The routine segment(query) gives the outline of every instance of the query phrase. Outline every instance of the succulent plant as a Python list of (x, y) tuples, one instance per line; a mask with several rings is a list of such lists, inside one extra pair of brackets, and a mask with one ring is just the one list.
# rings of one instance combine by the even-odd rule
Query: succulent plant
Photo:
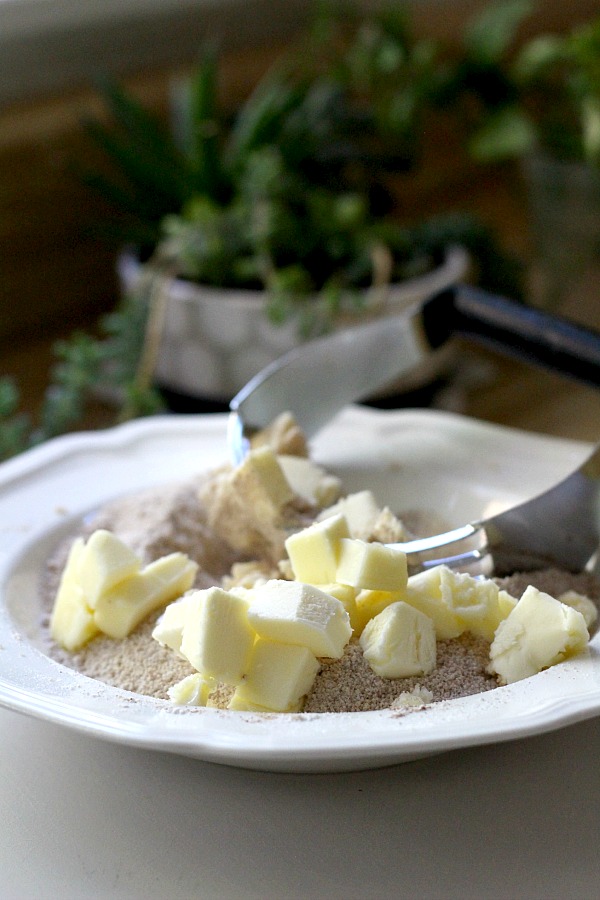
[(600, 165), (600, 15), (560, 33), (539, 33), (524, 41), (517, 41), (518, 28), (533, 14), (536, 5), (530, 0), (507, 0), (501, 3), (491, 4), (475, 16), (465, 31), (462, 50), (445, 83), (445, 99), (463, 112), (463, 124), (473, 158), (481, 163), (521, 157), (540, 151), (553, 158), (566, 161), (585, 161), (596, 167)]
[(84, 127), (106, 163), (85, 178), (112, 206), (122, 239), (136, 244), (144, 264), (139, 287), (99, 324), (95, 337), (79, 333), (56, 346), (56, 361), (37, 424), (30, 423), (18, 412), (18, 398), (11, 380), (0, 380), (0, 454), (5, 456), (80, 424), (89, 396), (99, 393), (118, 398), (116, 416), (121, 419), (157, 411), (163, 401), (152, 380), (153, 329), (151, 311), (167, 279), (177, 276), (216, 285), (267, 289), (269, 315), (274, 322), (284, 322), (292, 310), (299, 311), (305, 337), (329, 328), (343, 301), (360, 308), (365, 285), (414, 277), (439, 263), (448, 245), (459, 243), (472, 250), (484, 285), (517, 295), (516, 265), (499, 250), (492, 234), (469, 214), (454, 213), (406, 224), (395, 217), (399, 176), (410, 178), (421, 158), (425, 122), (446, 84), (437, 45), (428, 39), (414, 40), (405, 15), (396, 8), (366, 17), (324, 8), (316, 17), (304, 45), (275, 63), (241, 106), (233, 111), (220, 106), (218, 53), (206, 46), (191, 77), (175, 86), (171, 127), (165, 125), (119, 84), (105, 78), (99, 84), (110, 118), (86, 120)]

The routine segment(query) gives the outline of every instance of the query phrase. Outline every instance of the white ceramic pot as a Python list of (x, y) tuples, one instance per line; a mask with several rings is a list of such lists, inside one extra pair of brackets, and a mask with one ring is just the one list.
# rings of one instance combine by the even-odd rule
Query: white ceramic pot
[[(165, 319), (156, 371), (156, 381), (163, 387), (180, 395), (216, 402), (227, 402), (253, 376), (271, 361), (298, 344), (300, 340), (297, 322), (291, 321), (282, 326), (270, 324), (265, 312), (265, 294), (258, 291), (214, 288), (176, 279), (170, 283)], [(442, 265), (426, 275), (390, 286), (384, 295), (370, 294), (367, 300), (372, 315), (394, 315), (400, 313), (408, 306), (427, 297), (464, 278), (469, 268), (469, 256), (462, 247), (451, 247)], [(140, 273), (140, 265), (135, 255), (126, 251), (119, 256), (117, 269), (122, 291), (126, 292), (133, 287)], [(438, 368), (441, 355), (435, 353), (426, 371), (415, 373), (410, 385), (430, 377), (432, 367)], [(352, 317), (344, 314), (341, 324), (364, 321), (364, 312)]]

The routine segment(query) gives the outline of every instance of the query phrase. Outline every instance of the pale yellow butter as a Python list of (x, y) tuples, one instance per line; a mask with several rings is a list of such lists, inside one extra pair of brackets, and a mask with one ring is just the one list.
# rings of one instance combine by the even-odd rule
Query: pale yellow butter
[(184, 593), (192, 586), (198, 566), (182, 553), (172, 553), (149, 564), (141, 571), (120, 582), (112, 588), (102, 593), (97, 599), (94, 614), (94, 619), (99, 629), (112, 638), (121, 639), (125, 637), (150, 613), (169, 603)]
[(230, 709), (261, 709), (280, 712), (291, 711), (300, 708), (301, 701), (311, 688), (320, 666), (314, 654), (307, 647), (282, 643), (258, 638), (253, 650), (247, 673), (242, 682), (237, 688), (229, 705)]
[(82, 558), (85, 551), (83, 538), (77, 538), (71, 546), (65, 567), (62, 573), (50, 621), (50, 634), (55, 641), (69, 651), (77, 650), (98, 633), (98, 628), (94, 620), (93, 612), (88, 604), (79, 580)]
[(191, 594), (182, 634), (180, 652), (201, 675), (232, 686), (239, 684), (247, 671), (255, 636), (247, 618), (248, 604), (246, 599), (217, 587), (196, 591)]
[(323, 507), (334, 503), (339, 496), (341, 489), (340, 479), (327, 473), (324, 469), (304, 457), (287, 455), (277, 455), (277, 460), (281, 467), (287, 481), (294, 492), (308, 503)]
[(358, 621), (356, 599), (356, 591), (351, 585), (343, 585), (335, 582), (331, 582), (326, 584), (316, 585), (319, 590), (339, 600), (348, 614), (352, 631), (355, 632), (358, 625)]
[(452, 588), (453, 602), (457, 617), (467, 631), (491, 641), (500, 623), (511, 609), (509, 594), (500, 598), (500, 590), (494, 581), (488, 579), (478, 580), (466, 573), (453, 573), (453, 584)]
[(168, 689), (168, 695), (172, 702), (177, 705), (194, 706), (206, 706), (211, 692), (215, 689), (215, 684), (214, 680), (205, 678), (199, 673), (193, 673), (184, 678)]
[(336, 515), (342, 515), (346, 518), (351, 538), (367, 539), (370, 535), (381, 510), (371, 490), (365, 490), (353, 493), (341, 498), (332, 506), (322, 512), (318, 517), (321, 521)]
[(309, 649), (317, 657), (340, 658), (352, 634), (350, 618), (341, 601), (311, 585), (293, 581), (271, 580), (255, 589), (248, 608), (248, 622), (260, 637), (286, 644), (301, 645)]
[(100, 632), (117, 639), (125, 638), (148, 614), (183, 594), (193, 583), (198, 566), (182, 553), (175, 553), (151, 563), (142, 570), (140, 560), (117, 536), (105, 530), (98, 530), (91, 535), (85, 543), (82, 537), (74, 541), (62, 574), (51, 618), (50, 631), (54, 640), (70, 651), (78, 649)]
[(591, 630), (598, 620), (598, 611), (594, 602), (588, 597), (573, 590), (569, 590), (558, 596), (560, 597), (556, 598), (561, 602), (580, 612), (583, 616), (589, 631)]
[(487, 671), (498, 676), (502, 683), (509, 684), (531, 676), (557, 663), (583, 649), (587, 646), (589, 635), (583, 614), (530, 585), (508, 616), (499, 626), (490, 648), (490, 664)]
[(436, 566), (408, 578), (405, 601), (426, 615), (433, 621), (438, 639), (447, 639), (454, 638), (460, 635), (464, 629), (464, 625), (459, 620), (454, 608), (452, 587), (454, 580), (449, 569), (444, 566)]
[(397, 709), (411, 709), (420, 708), (432, 702), (434, 696), (431, 691), (417, 684), (411, 691), (404, 691), (399, 694), (392, 704), (392, 708)]
[(404, 591), (387, 591), (364, 589), (356, 594), (356, 605), (355, 622), (353, 626), (355, 635), (360, 636), (367, 622), (381, 612), (388, 606), (404, 599)]
[(236, 689), (233, 693), (227, 704), (227, 709), (234, 711), (245, 712), (250, 712), (266, 714), (281, 713), (287, 713), (300, 712), (302, 705), (301, 701), (285, 709), (273, 709), (263, 705), (253, 702), (243, 696), (245, 695), (239, 693), (239, 689)]
[(519, 599), (511, 595), (506, 591), (501, 589), (498, 594), (498, 605), (501, 621), (505, 619), (516, 605)]
[(301, 582), (315, 585), (338, 581), (336, 574), (340, 550), (340, 541), (349, 536), (348, 526), (344, 515), (338, 515), (316, 523), (288, 537), (285, 544), (295, 578)]
[(168, 647), (177, 653), (180, 657), (185, 658), (181, 652), (181, 644), (183, 636), (183, 631), (193, 600), (193, 594), (187, 594), (168, 605), (156, 623), (151, 636), (163, 646)]
[(262, 521), (270, 521), (279, 514), (282, 507), (294, 498), (294, 493), (286, 478), (273, 450), (266, 445), (251, 451), (232, 474), (232, 488), (252, 510), (255, 518)]
[(358, 589), (366, 589), (388, 591), (403, 591), (406, 587), (408, 574), (406, 554), (400, 549), (375, 542), (370, 543), (358, 539), (342, 538), (340, 542), (339, 558), (334, 581), (350, 585)]
[(99, 596), (139, 571), (141, 567), (141, 562), (137, 555), (121, 540), (113, 533), (102, 528), (93, 532), (86, 542), (80, 563), (79, 581), (90, 608), (95, 609)]
[(504, 591), (501, 596), (497, 585), (491, 579), (478, 580), (466, 573), (455, 572), (446, 566), (440, 565), (411, 576), (408, 580), (405, 598), (407, 602), (433, 619), (438, 639), (452, 639), (467, 631), (491, 640), (498, 626), (511, 609), (512, 599)]
[(87, 607), (83, 593), (77, 585), (72, 585), (62, 592), (51, 622), (51, 634), (54, 640), (67, 650), (72, 651), (79, 649), (99, 633), (92, 611)]
[(430, 618), (404, 602), (400, 601), (390, 605), (367, 623), (360, 638), (360, 642), (364, 655), (374, 672), (382, 677), (395, 678), (429, 674), (436, 666), (436, 637), (434, 625)]

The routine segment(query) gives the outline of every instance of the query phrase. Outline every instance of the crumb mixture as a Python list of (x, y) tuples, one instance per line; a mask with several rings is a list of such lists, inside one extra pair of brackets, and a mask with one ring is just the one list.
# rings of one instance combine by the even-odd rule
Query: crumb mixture
[[(290, 504), (283, 520), (263, 523), (258, 531), (254, 520), (244, 521), (241, 505), (223, 488), (232, 472), (226, 468), (186, 483), (151, 490), (107, 504), (83, 527), (84, 535), (102, 527), (115, 533), (146, 562), (176, 551), (186, 553), (200, 565), (195, 587), (208, 587), (215, 584), (251, 586), (259, 579), (292, 577), (283, 560), (285, 536), (312, 521), (319, 512), (303, 501)], [(489, 642), (465, 633), (455, 640), (437, 640), (437, 668), (427, 676), (404, 678), (381, 678), (373, 672), (356, 640), (350, 641), (341, 660), (324, 661), (303, 707), (306, 713), (323, 713), (403, 708), (480, 693), (497, 687), (496, 679), (485, 672), (489, 661)], [(189, 663), (152, 638), (152, 630), (160, 613), (153, 614), (122, 642), (99, 635), (76, 653), (69, 653), (52, 642), (47, 627), (60, 576), (71, 540), (49, 559), (41, 588), (44, 612), (43, 631), (47, 639), (47, 653), (56, 660), (92, 678), (135, 693), (168, 700), (167, 690), (193, 671)], [(599, 603), (600, 585), (592, 575), (549, 570), (532, 573), (518, 573), (496, 582), (513, 596), (519, 597), (529, 584), (556, 597), (572, 589)], [(376, 540), (401, 540), (399, 520), (386, 508), (373, 527)], [(294, 453), (303, 451), (298, 435), (294, 435)], [(226, 706), (228, 690), (224, 690), (216, 700)]]
[(350, 710), (365, 711), (394, 707), (402, 694), (418, 690), (430, 692), (432, 702), (474, 694), (497, 687), (496, 679), (485, 673), (488, 657), (489, 644), (484, 640), (466, 634), (454, 640), (441, 640), (437, 642), (437, 664), (435, 670), (429, 675), (394, 679), (382, 678), (375, 674), (365, 659), (357, 642), (352, 640), (341, 659), (323, 667), (317, 678), (305, 704), (304, 712), (342, 712)]
[[(302, 710), (309, 713), (323, 713), (377, 710), (404, 705), (402, 695), (420, 690), (429, 691), (428, 702), (454, 699), (497, 688), (496, 679), (487, 673), (489, 642), (466, 633), (455, 639), (437, 641), (437, 668), (429, 675), (395, 679), (382, 678), (375, 674), (364, 658), (358, 642), (352, 639), (340, 661), (324, 662)], [(167, 691), (174, 684), (194, 671), (188, 663), (153, 639), (151, 633), (159, 613), (149, 618), (122, 642), (99, 636), (77, 653), (71, 654), (50, 643), (47, 650), (57, 661), (101, 682), (136, 693), (162, 699), (168, 699)], [(518, 597), (529, 584), (555, 595), (571, 589), (584, 594), (600, 602), (600, 587), (596, 578), (586, 573), (573, 574), (553, 569), (530, 573), (518, 573), (496, 581), (503, 588)], [(229, 698), (226, 690), (222, 695), (224, 706)]]

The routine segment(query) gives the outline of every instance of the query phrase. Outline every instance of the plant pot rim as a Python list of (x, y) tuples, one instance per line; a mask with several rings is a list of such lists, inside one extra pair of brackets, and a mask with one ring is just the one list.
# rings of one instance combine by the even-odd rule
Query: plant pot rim
[[(160, 386), (183, 397), (195, 397), (210, 401), (229, 401), (258, 371), (304, 340), (299, 330), (299, 315), (279, 325), (271, 322), (266, 314), (267, 292), (209, 287), (178, 279), (165, 284), (167, 300), (155, 375)], [(463, 246), (448, 246), (443, 263), (428, 273), (379, 290), (371, 289), (364, 308), (343, 310), (335, 317), (334, 327), (358, 326), (365, 317), (399, 315), (468, 276), (471, 258)], [(127, 293), (138, 278), (141, 264), (129, 247), (117, 260), (122, 292)], [(450, 348), (443, 348), (434, 354), (412, 378), (411, 386), (431, 382), (446, 364)], [(405, 378), (401, 390), (407, 390)]]
[[(424, 296), (432, 295), (454, 282), (464, 278), (470, 264), (470, 255), (462, 245), (448, 245), (441, 263), (424, 274), (393, 283), (384, 288), (370, 288), (364, 289), (370, 296), (366, 308), (372, 308), (380, 305), (384, 308), (409, 305), (413, 301), (422, 300)], [(264, 310), (266, 291), (261, 289), (230, 288), (208, 285), (178, 277), (171, 280), (169, 287), (169, 293), (172, 300), (189, 301), (196, 299), (210, 300), (217, 297), (219, 302), (228, 305), (233, 315), (237, 306), (246, 310), (254, 308), (258, 312)], [(142, 265), (134, 247), (126, 246), (119, 254), (117, 260), (117, 273), (122, 284), (127, 288), (131, 286), (139, 275)]]

